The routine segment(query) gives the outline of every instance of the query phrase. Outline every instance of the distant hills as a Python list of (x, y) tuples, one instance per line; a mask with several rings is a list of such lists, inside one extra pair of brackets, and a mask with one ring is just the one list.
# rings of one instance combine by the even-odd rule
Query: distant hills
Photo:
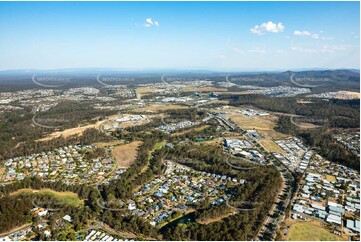
[(162, 74), (166, 73), (173, 74), (184, 74), (217, 75), (226, 73), (225, 75), (229, 74), (236, 75), (256, 75), (275, 74), (292, 73), (296, 73), (306, 75), (351, 75), (355, 73), (360, 73), (360, 70), (356, 69), (309, 69), (281, 71), (233, 71), (227, 72), (223, 71), (201, 70), (180, 70), (174, 69), (144, 70), (134, 69), (134, 70), (114, 68), (69, 68), (67, 69), (52, 69), (46, 70), (28, 69), (6, 70), (0, 71), (0, 76), (7, 75), (22, 75), (45, 74), (58, 74), (56, 75), (64, 74), (68, 75), (77, 74), (75, 75), (84, 74), (146, 74)]
[[(120, 81), (108, 84), (127, 85), (133, 86), (142, 83), (161, 82), (161, 76), (165, 74), (168, 78), (173, 77), (174, 80), (178, 79), (184, 81), (197, 79), (204, 80), (209, 80), (217, 82), (225, 82), (227, 75), (232, 82), (241, 85), (274, 86), (284, 85), (297, 87), (297, 83), (304, 85), (315, 85), (320, 86), (312, 90), (317, 92), (334, 91), (342, 90), (359, 91), (360, 87), (360, 70), (354, 69), (314, 70), (308, 70), (296, 71), (292, 70), (284, 71), (235, 72), (222, 72), (202, 70), (128, 70), (105, 68), (76, 68), (72, 69), (40, 70), (27, 69), (25, 70), (12, 70), (0, 71), (0, 91), (9, 91), (36, 88), (40, 87), (31, 79), (35, 74), (37, 78), (44, 77), (65, 77), (71, 80), (62, 88), (78, 87), (81, 86), (100, 86), (99, 82), (96, 81), (96, 76), (101, 75), (104, 77), (132, 77), (122, 79), (126, 81)], [(291, 75), (296, 82), (290, 82)], [(49, 85), (54, 80), (49, 79)]]

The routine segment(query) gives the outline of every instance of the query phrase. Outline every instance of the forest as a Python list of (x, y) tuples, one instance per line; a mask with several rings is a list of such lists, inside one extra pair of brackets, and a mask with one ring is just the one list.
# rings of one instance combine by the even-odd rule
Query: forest
[(317, 99), (313, 99), (311, 103), (306, 104), (297, 102), (299, 98), (293, 97), (282, 97), (274, 98), (262, 95), (251, 94), (247, 95), (241, 95), (231, 96), (225, 95), (221, 97), (226, 99), (231, 98), (230, 104), (235, 106), (244, 105), (252, 105), (258, 108), (265, 110), (287, 114), (300, 115), (310, 119), (320, 120), (319, 119), (327, 120), (327, 126), (334, 128), (358, 128), (360, 123), (360, 112), (359, 114), (360, 105), (359, 100), (333, 100), (325, 101)]

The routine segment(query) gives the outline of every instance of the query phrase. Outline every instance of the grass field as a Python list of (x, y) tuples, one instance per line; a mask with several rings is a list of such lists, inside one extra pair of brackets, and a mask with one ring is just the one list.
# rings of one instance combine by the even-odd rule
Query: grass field
[(164, 146), (166, 142), (164, 141), (160, 142), (159, 142), (155, 144), (153, 151), (159, 150)]
[(277, 145), (274, 141), (270, 140), (262, 139), (263, 140), (259, 140), (259, 142), (267, 151), (272, 152), (285, 153), (285, 151)]
[(343, 240), (344, 238), (338, 236), (332, 233), (326, 229), (323, 225), (318, 222), (314, 221), (311, 222), (307, 221), (298, 221), (294, 223), (290, 227), (286, 241), (332, 241)]
[(273, 117), (267, 116), (259, 117), (261, 116), (248, 116), (233, 112), (227, 115), (227, 117), (228, 117), (235, 121), (237, 124), (246, 129), (268, 130), (274, 129), (275, 125), (275, 120)]
[(32, 189), (21, 189), (11, 194), (12, 195), (16, 196), (17, 195), (29, 193), (27, 194), (35, 194), (48, 195), (52, 196), (57, 200), (65, 204), (67, 204), (73, 206), (79, 206), (84, 204), (84, 200), (79, 199), (78, 195), (72, 192), (59, 192), (49, 189), (34, 190)]
[(238, 113), (237, 112), (237, 111), (242, 109), (244, 107), (240, 108), (230, 108), (223, 111), (229, 112), (226, 115), (226, 117), (231, 119), (232, 120), (242, 128), (245, 129), (256, 129), (259, 133), (267, 138), (274, 139), (282, 139), (287, 137), (287, 136), (274, 130), (274, 127), (275, 129), (278, 118), (278, 117), (274, 115), (262, 116), (249, 116)]
[(326, 175), (326, 180), (330, 182), (336, 182), (336, 180), (335, 176), (331, 175)]
[(104, 142), (100, 142), (94, 144), (98, 145), (96, 146), (102, 148), (112, 146), (124, 144), (124, 141), (120, 140), (115, 140), (114, 141)]
[(141, 99), (142, 96), (153, 93), (160, 92), (163, 90), (161, 89), (160, 89), (152, 87), (140, 87), (136, 89), (136, 95), (138, 99)]
[(127, 168), (134, 163), (134, 162), (136, 158), (139, 145), (143, 142), (137, 141), (135, 141), (128, 144), (121, 145), (114, 148), (111, 152), (117, 163), (119, 168)]
[(290, 137), (290, 136), (284, 134), (276, 131), (274, 130), (259, 130), (259, 132), (262, 136), (270, 138), (275, 140), (286, 139)]

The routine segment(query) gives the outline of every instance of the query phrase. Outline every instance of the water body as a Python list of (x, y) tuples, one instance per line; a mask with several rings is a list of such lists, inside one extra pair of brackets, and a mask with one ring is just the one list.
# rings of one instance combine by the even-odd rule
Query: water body
[(172, 227), (176, 227), (179, 224), (184, 224), (192, 222), (195, 222), (196, 216), (196, 212), (192, 212), (179, 218), (169, 223), (163, 227), (162, 226), (161, 231), (165, 231), (167, 229)]

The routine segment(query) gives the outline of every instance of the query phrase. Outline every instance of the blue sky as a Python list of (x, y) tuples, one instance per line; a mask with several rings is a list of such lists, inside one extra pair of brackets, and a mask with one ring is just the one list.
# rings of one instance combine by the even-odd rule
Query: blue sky
[(134, 69), (196, 69), (219, 70), (281, 70), (307, 68), (360, 68), (360, 43), (360, 9), (359, 2), (0, 2), (0, 70), (17, 69), (87, 68), (92, 67)]

